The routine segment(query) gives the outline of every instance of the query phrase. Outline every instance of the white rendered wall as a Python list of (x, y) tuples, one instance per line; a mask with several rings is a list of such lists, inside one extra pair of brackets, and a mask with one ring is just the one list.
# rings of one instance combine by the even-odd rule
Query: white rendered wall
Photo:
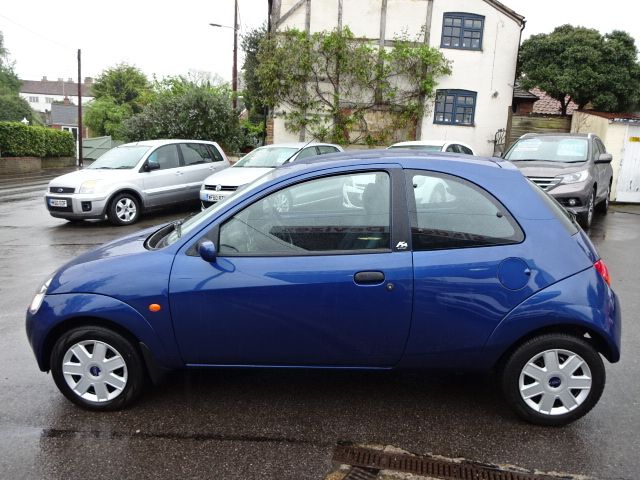
[[(52, 102), (46, 102), (46, 98), (51, 98), (55, 101), (59, 101), (62, 102), (65, 98), (65, 96), (59, 95), (48, 95), (40, 94), (19, 92), (21, 93), (19, 95), (27, 101), (33, 110), (40, 112), (51, 111)], [(73, 95), (67, 95), (66, 98), (68, 98), (73, 104), (77, 105), (77, 101), (78, 97)], [(93, 97), (82, 97), (82, 104), (84, 105), (93, 99)], [(38, 97), (38, 102), (29, 102), (29, 97)]]
[(429, 102), (422, 126), (421, 139), (456, 140), (467, 143), (480, 155), (492, 155), (495, 135), (500, 128), (507, 128), (508, 110), (512, 103), (513, 87), (520, 36), (520, 27), (517, 22), (481, 0), (434, 0), (430, 45), (440, 47), (444, 12), (462, 12), (485, 16), (481, 51), (442, 48), (441, 52), (452, 62), (452, 75), (438, 79), (437, 89), (459, 89), (477, 92), (474, 126), (463, 126), (434, 124), (433, 102)]

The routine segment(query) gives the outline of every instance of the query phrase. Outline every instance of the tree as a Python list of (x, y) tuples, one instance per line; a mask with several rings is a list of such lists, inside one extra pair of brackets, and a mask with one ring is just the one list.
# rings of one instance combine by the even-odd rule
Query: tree
[(0, 121), (21, 121), (24, 117), (32, 123), (40, 123), (40, 119), (35, 114), (28, 102), (19, 96), (21, 82), (14, 71), (14, 65), (9, 57), (9, 53), (4, 44), (4, 40), (2, 32), (0, 32)]
[[(377, 144), (386, 143), (397, 130), (413, 128), (423, 115), (426, 99), (433, 96), (437, 78), (450, 73), (449, 63), (438, 50), (419, 42), (413, 42), (406, 38), (396, 38), (393, 48), (387, 49), (356, 38), (348, 28), (309, 35), (293, 28), (262, 41), (259, 48), (257, 75), (262, 91), (262, 101), (271, 108), (277, 107), (283, 111), (286, 128), (291, 131), (307, 130), (316, 138), (342, 144), (357, 143)], [(382, 109), (387, 113), (383, 117), (372, 114)]]
[(124, 138), (123, 121), (134, 114), (141, 112), (145, 104), (151, 99), (151, 86), (143, 72), (133, 66), (123, 63), (102, 72), (93, 85), (94, 99), (85, 109), (85, 123), (95, 135), (110, 135), (115, 139), (120, 140)]
[(95, 98), (99, 98), (108, 97), (112, 98), (115, 104), (120, 105), (128, 104), (134, 113), (139, 113), (146, 102), (146, 98), (150, 90), (150, 84), (143, 72), (136, 67), (125, 63), (121, 63), (102, 72), (93, 85), (93, 90)]
[(258, 56), (261, 42), (267, 38), (267, 30), (265, 24), (260, 27), (252, 30), (242, 37), (241, 46), (244, 53), (244, 61), (242, 69), (244, 80), (243, 99), (246, 107), (250, 115), (254, 121), (260, 121), (266, 113), (266, 107), (262, 102), (263, 93), (257, 73), (259, 63)]
[(123, 135), (127, 140), (136, 141), (148, 139), (169, 138), (195, 139), (217, 141), (226, 151), (236, 151), (242, 138), (238, 118), (231, 106), (231, 92), (227, 85), (214, 86), (207, 84), (201, 85), (183, 77), (173, 77), (157, 84), (157, 91), (152, 102), (146, 105), (141, 113), (135, 114), (123, 122)]
[(634, 40), (626, 32), (615, 31), (603, 37), (597, 30), (565, 25), (555, 29), (552, 33), (535, 35), (526, 40), (522, 44), (519, 57), (519, 70), (521, 77), (521, 85), (525, 88), (539, 87), (561, 104), (562, 115), (566, 115), (566, 110), (570, 101), (574, 101), (581, 109), (591, 102), (594, 108), (608, 111), (623, 110), (639, 101), (640, 81), (640, 67), (637, 60), (637, 50)]

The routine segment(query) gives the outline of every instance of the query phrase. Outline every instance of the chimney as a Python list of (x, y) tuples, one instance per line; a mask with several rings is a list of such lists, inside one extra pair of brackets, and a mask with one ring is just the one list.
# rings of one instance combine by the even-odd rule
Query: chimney
[(63, 102), (64, 105), (71, 105), (71, 103), (70, 99), (66, 96), (65, 95)]
[(59, 77), (58, 80), (59, 82), (63, 82), (63, 78)]
[(85, 77), (84, 80), (84, 84), (88, 84), (89, 85), (93, 83), (93, 78), (91, 77)]
[(47, 76), (43, 76), (42, 79), (43, 82), (46, 82), (47, 80)]
[(68, 80), (69, 83), (73, 83), (73, 78), (69, 77)]

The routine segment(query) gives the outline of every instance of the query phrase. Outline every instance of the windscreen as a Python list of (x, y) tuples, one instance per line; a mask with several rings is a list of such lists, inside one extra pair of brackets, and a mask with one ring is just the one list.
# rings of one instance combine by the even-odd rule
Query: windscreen
[(101, 156), (87, 168), (92, 169), (130, 169), (135, 167), (143, 156), (149, 150), (149, 146), (138, 146), (123, 146), (114, 148), (106, 152)]
[(423, 151), (438, 152), (442, 150), (442, 146), (432, 145), (397, 145), (395, 146), (391, 146), (387, 149), (403, 149)]
[(257, 168), (274, 168), (280, 166), (292, 156), (293, 156), (298, 149), (293, 147), (261, 147), (251, 152), (237, 162), (234, 166), (234, 168), (240, 167)]
[(504, 156), (505, 160), (516, 161), (549, 161), (567, 163), (585, 162), (588, 158), (588, 142), (587, 138), (576, 138), (556, 136), (540, 136), (540, 137), (520, 139), (514, 145)]

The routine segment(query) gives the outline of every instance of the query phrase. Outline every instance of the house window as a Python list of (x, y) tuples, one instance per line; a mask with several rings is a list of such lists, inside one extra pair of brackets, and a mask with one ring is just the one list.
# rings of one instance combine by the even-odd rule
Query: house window
[(37, 96), (29, 96), (28, 99), (29, 102), (32, 103), (38, 103), (39, 101), (39, 97)]
[(52, 97), (46, 97), (45, 99), (45, 103), (52, 104), (54, 102), (54, 98)]
[(467, 13), (445, 13), (444, 15), (441, 48), (451, 48), (475, 50), (482, 50), (482, 43), (484, 20), (483, 16)]
[(435, 114), (434, 123), (439, 124), (466, 125), (470, 126), (474, 124), (475, 108), (477, 92), (462, 90), (437, 90), (436, 95)]

